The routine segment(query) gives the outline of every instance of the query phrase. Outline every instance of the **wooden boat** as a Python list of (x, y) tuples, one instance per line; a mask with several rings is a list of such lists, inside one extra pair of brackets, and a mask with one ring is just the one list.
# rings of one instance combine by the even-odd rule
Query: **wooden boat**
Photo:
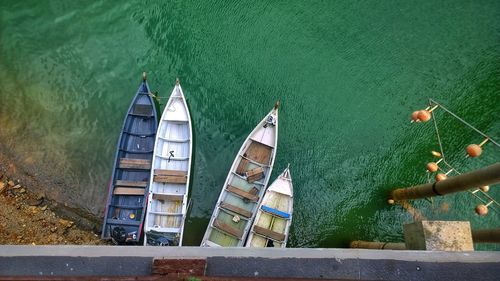
[(293, 206), (293, 187), (289, 167), (287, 167), (284, 171), (268, 188), (259, 207), (246, 242), (246, 247), (268, 247), (285, 248), (287, 241), (292, 220)]
[(149, 179), (151, 172), (151, 162), (158, 121), (156, 105), (153, 99), (144, 73), (142, 82), (127, 112), (120, 135), (117, 147), (112, 175), (110, 182), (102, 232), (102, 239), (112, 239), (116, 243), (121, 244), (138, 242), (141, 236), (148, 192)]
[(247, 235), (261, 199), (269, 180), (271, 174), (276, 153), (278, 134), (278, 110), (279, 102), (274, 107), (248, 136), (239, 151), (232, 165), (223, 187), (207, 229), (202, 241), (201, 246), (210, 247), (239, 247), (243, 246)]
[(145, 233), (144, 245), (173, 246), (182, 246), (184, 223), (188, 207), (188, 192), (192, 152), (192, 130), (190, 114), (187, 105), (181, 86), (178, 79), (166, 105), (161, 118), (155, 143), (148, 201), (148, 207), (144, 229)]

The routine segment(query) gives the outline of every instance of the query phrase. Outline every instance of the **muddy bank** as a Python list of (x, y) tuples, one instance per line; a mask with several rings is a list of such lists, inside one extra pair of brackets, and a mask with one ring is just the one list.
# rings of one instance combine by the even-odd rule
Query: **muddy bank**
[(5, 176), (5, 174), (0, 174), (0, 212), (0, 244), (30, 244), (37, 245), (60, 244), (98, 245), (107, 243), (102, 241), (97, 233), (81, 227), (81, 225), (68, 217), (60, 214), (57, 210), (61, 209), (58, 204), (30, 191), (21, 181), (12, 179)]
[(59, 183), (53, 181), (49, 179), (43, 174), (31, 165), (22, 165), (23, 161), (13, 154), (10, 149), (6, 149), (7, 144), (3, 143), (0, 146), (0, 176), (4, 180), (13, 178), (16, 183), (20, 183), (26, 190), (38, 197), (43, 197), (45, 202), (50, 208), (57, 215), (72, 221), (81, 229), (99, 232), (102, 224), (102, 214), (96, 214), (82, 208), (81, 206), (75, 207), (72, 200), (60, 191), (66, 187), (67, 183), (63, 182)]
[(85, 244), (90, 245), (107, 244), (100, 240), (100, 228), (102, 224), (102, 218), (82, 209), (75, 208), (67, 204), (54, 200), (50, 193), (51, 185), (38, 177), (36, 172), (23, 169), (17, 166), (10, 155), (0, 148), (0, 244), (34, 244), (38, 245), (53, 244)]

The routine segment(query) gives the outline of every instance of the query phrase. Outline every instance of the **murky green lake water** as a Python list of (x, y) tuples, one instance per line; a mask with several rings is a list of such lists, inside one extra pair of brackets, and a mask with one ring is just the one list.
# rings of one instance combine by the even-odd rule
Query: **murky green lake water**
[[(398, 206), (388, 206), (384, 200), (391, 189), (426, 182), (425, 164), (432, 159), (429, 151), (439, 149), (431, 124), (409, 124), (409, 113), (425, 106), (429, 97), (434, 98), (495, 139), (500, 140), (500, 1), (430, 1), (412, 2), (404, 1), (177, 1), (0, 1), (0, 141), (6, 152), (16, 156), (18, 167), (54, 184), (47, 186), (47, 194), (97, 214), (102, 214), (117, 140), (124, 115), (140, 81), (142, 71), (148, 71), (150, 86), (164, 98), (169, 95), (175, 81), (179, 77), (190, 106), (195, 134), (194, 169), (191, 191), (193, 203), (187, 224), (185, 245), (198, 245), (235, 155), (246, 136), (271, 108), (277, 99), (281, 99), (279, 145), (272, 179), (290, 163), (295, 189), (295, 210), (289, 247), (343, 247), (352, 239), (402, 241), (402, 225), (411, 221), (410, 215)], [(484, 155), (477, 159), (465, 159), (463, 149), (467, 144), (480, 142), (483, 138), (438, 110), (437, 115), (449, 162), (464, 172), (500, 161), (500, 149), (486, 144)], [(467, 193), (427, 201), (421, 200), (412, 202), (428, 219), (470, 220), (474, 228), (499, 227), (500, 215), (494, 212), (480, 219), (472, 210), (479, 202)], [(500, 200), (500, 189), (496, 185), (489, 193)]]

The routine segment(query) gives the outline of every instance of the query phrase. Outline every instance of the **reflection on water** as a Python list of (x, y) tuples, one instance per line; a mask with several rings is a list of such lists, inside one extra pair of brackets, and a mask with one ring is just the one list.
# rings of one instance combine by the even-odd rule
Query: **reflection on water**
[[(2, 1), (0, 5), (0, 138), (4, 151), (17, 157), (17, 167), (49, 182), (48, 193), (95, 213), (102, 213), (117, 139), (124, 115), (140, 80), (142, 71), (147, 71), (151, 87), (163, 97), (171, 92), (176, 77), (180, 78), (191, 109), (195, 136), (195, 159), (191, 191), (193, 203), (186, 230), (186, 246), (199, 243), (235, 154), (246, 136), (279, 98), (282, 102), (278, 152), (273, 179), (289, 162), (294, 176), (295, 195), (294, 218), (289, 243), (291, 247), (322, 247), (345, 246), (350, 239), (398, 241), (402, 239), (402, 224), (411, 221), (410, 215), (399, 207), (386, 206), (385, 197), (390, 189), (426, 181), (425, 166), (437, 144), (430, 124), (408, 125), (408, 113), (425, 106), (427, 97), (434, 97), (494, 138), (500, 139), (500, 125), (496, 117), (500, 111), (500, 98), (498, 94), (500, 55), (496, 31), (498, 2), (488, 1), (472, 5), (454, 2), (450, 5), (426, 1), (415, 7), (408, 3), (341, 3), (326, 1), (312, 5), (300, 1), (283, 3), (205, 3), (197, 1), (152, 1), (116, 5), (108, 1), (82, 2), (29, 2)], [(444, 128), (443, 138), (450, 160), (465, 171), (500, 160), (499, 151), (487, 146), (481, 159), (464, 159), (462, 150), (467, 144), (481, 141), (476, 134), (438, 112), (437, 117)], [(471, 219), (473, 227), (498, 227), (498, 213), (480, 219), (472, 213), (476, 202), (467, 194), (458, 194), (428, 202), (423, 200), (412, 202), (429, 219)], [(493, 188), (490, 193), (500, 199), (499, 191)]]

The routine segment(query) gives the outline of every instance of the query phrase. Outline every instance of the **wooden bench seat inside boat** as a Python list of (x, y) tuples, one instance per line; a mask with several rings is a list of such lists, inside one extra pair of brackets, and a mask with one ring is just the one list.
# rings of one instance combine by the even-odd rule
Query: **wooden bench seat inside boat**
[(159, 194), (153, 194), (153, 198), (154, 200), (167, 201), (182, 201), (183, 199), (183, 195), (177, 195)]
[(240, 175), (244, 175), (247, 170), (247, 167), (250, 161), (248, 159), (242, 158), (237, 168), (236, 173)]
[(242, 216), (247, 218), (251, 218), (252, 214), (252, 213), (244, 209), (228, 203), (222, 202), (220, 205), (220, 207), (228, 210), (238, 214)]
[(255, 233), (259, 234), (266, 237), (270, 238), (277, 241), (284, 241), (285, 239), (285, 235), (281, 233), (276, 232), (272, 230), (268, 229), (255, 225), (253, 229)]
[(171, 170), (155, 169), (154, 172), (154, 176), (153, 180), (154, 182), (165, 183), (177, 183), (182, 184), (187, 182), (187, 172), (185, 171)]
[(142, 169), (146, 170), (151, 169), (151, 161), (146, 159), (136, 159), (124, 158), (120, 158), (119, 167), (119, 168), (126, 169)]
[(257, 141), (252, 141), (252, 142), (244, 154), (246, 158), (250, 159), (255, 162), (267, 165), (269, 164), (272, 153), (272, 148), (264, 144), (256, 142)]
[(147, 187), (148, 183), (149, 182), (141, 181), (133, 181), (121, 180), (117, 180), (115, 186), (132, 187), (143, 187), (143, 188)]
[(213, 226), (233, 236), (239, 239), (241, 239), (243, 234), (243, 231), (240, 230), (227, 224), (222, 222), (217, 219), (214, 222)]
[(290, 214), (287, 213), (270, 207), (263, 205), (262, 204), (261, 208), (263, 211), (269, 213), (274, 216), (286, 219), (288, 219), (290, 218)]
[(113, 194), (116, 195), (144, 195), (145, 191), (145, 189), (143, 188), (122, 187), (117, 187), (113, 190)]
[(264, 176), (264, 170), (262, 167), (258, 167), (246, 172), (247, 180), (250, 183), (254, 182), (263, 178)]
[[(258, 201), (259, 197), (254, 194), (251, 193), (230, 185), (228, 185), (227, 188), (228, 191), (240, 196), (251, 201)], [(256, 189), (255, 186), (254, 188)]]

